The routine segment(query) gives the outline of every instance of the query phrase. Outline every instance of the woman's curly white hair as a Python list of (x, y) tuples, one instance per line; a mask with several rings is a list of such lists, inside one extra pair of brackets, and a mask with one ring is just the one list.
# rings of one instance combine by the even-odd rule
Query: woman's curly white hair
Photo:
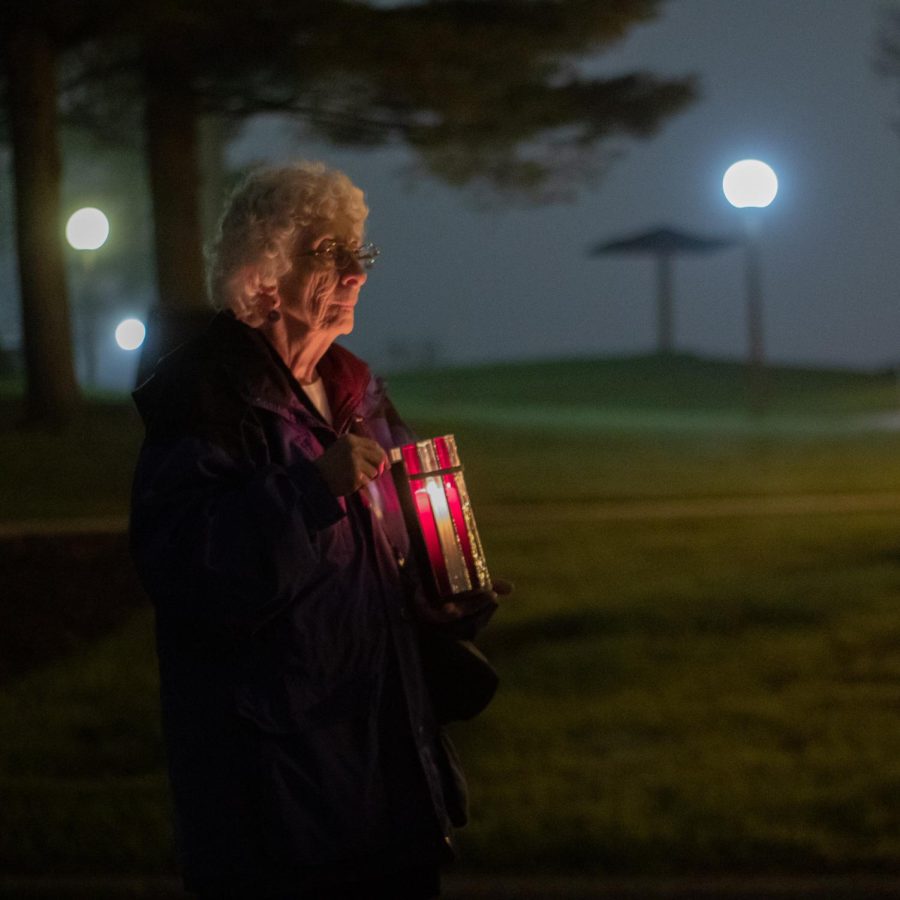
[(339, 237), (360, 239), (368, 212), (363, 193), (345, 174), (322, 163), (301, 161), (290, 165), (259, 169), (253, 172), (235, 189), (220, 220), (216, 235), (207, 253), (207, 276), (210, 299), (217, 309), (230, 308), (240, 320), (255, 327), (262, 323), (265, 313), (260, 307), (260, 295), (274, 292), (278, 283), (293, 267), (298, 244), (306, 237), (328, 231)]

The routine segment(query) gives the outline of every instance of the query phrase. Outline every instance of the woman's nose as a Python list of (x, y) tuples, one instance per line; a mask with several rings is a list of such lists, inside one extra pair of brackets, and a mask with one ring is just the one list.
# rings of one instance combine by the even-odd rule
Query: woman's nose
[(346, 285), (357, 285), (362, 286), (367, 279), (367, 272), (364, 265), (360, 260), (353, 258), (348, 266), (341, 273), (341, 282)]

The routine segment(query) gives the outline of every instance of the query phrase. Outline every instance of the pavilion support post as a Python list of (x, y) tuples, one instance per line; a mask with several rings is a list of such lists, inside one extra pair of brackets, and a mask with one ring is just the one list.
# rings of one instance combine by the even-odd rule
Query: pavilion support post
[(673, 279), (672, 275), (673, 261), (671, 253), (660, 253), (657, 258), (657, 352), (661, 355), (671, 354), (674, 350), (673, 291)]

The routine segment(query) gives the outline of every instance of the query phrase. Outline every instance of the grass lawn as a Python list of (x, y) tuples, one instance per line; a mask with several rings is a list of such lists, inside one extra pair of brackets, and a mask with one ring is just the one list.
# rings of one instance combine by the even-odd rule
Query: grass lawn
[[(395, 379), (400, 408), (411, 407), (421, 434), (456, 431), (492, 571), (518, 584), (482, 641), (504, 679), (501, 692), (485, 716), (453, 729), (469, 773), (473, 799), (473, 823), (461, 834), (465, 864), (473, 869), (634, 874), (739, 872), (897, 871), (900, 857), (900, 552), (898, 515), (867, 513), (581, 522), (542, 519), (543, 504), (678, 497), (900, 491), (900, 436), (851, 428), (770, 430), (611, 428), (593, 422), (554, 433), (522, 419), (493, 429), (464, 414), (449, 416), (454, 397), (429, 396), (425, 379)], [(171, 869), (167, 800), (158, 727), (151, 617), (145, 608), (105, 635), (0, 686), (0, 872), (162, 873)], [(129, 411), (110, 406), (94, 410), (78, 437), (64, 441), (1, 434), (3, 494), (61, 460), (66, 473), (53, 473), (8, 506), (8, 516), (63, 515), (123, 511), (138, 428)], [(781, 397), (781, 414), (835, 419), (890, 407), (890, 386), (873, 377), (800, 375), (797, 402)], [(483, 400), (508, 407), (546, 404), (547, 397), (513, 397), (508, 373), (476, 379)], [(734, 416), (724, 401), (717, 407), (722, 371), (695, 394), (695, 413)], [(546, 370), (532, 381), (536, 395), (549, 378)]]
[(86, 404), (82, 414), (64, 437), (49, 431), (20, 432), (13, 426), (19, 412), (17, 398), (4, 393), (0, 386), (0, 521), (40, 518), (60, 518), (122, 514), (127, 508), (133, 466), (141, 440), (140, 420), (136, 411), (121, 398)]
[(463, 841), (469, 863), (491, 869), (520, 867), (637, 874), (750, 871), (818, 872), (837, 869), (890, 870), (900, 859), (900, 732), (895, 723), (900, 700), (900, 558), (896, 515), (583, 524), (546, 531), (536, 521), (494, 525), (485, 539), (496, 569), (515, 573), (521, 588), (483, 644), (502, 674), (504, 689), (484, 717), (457, 731), (476, 797), (475, 818)]

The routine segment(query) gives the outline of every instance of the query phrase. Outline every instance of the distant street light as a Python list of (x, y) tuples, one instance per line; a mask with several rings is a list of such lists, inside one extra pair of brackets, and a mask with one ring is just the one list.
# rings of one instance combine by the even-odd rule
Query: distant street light
[(723, 178), (723, 190), (728, 201), (734, 206), (740, 208), (752, 207), (763, 208), (771, 204), (777, 194), (778, 186), (777, 178), (772, 168), (765, 163), (758, 160), (747, 159), (736, 163), (729, 167)]
[(109, 235), (109, 222), (104, 213), (97, 208), (87, 207), (78, 210), (69, 217), (66, 227), (66, 239), (74, 249), (92, 251), (100, 248), (106, 241)]
[(761, 218), (751, 210), (768, 207), (774, 199), (778, 190), (778, 180), (771, 167), (759, 160), (745, 159), (730, 166), (724, 175), (722, 185), (726, 199), (735, 207), (750, 210), (742, 215), (745, 229), (745, 283), (748, 337), (748, 346), (751, 386), (751, 406), (759, 412), (765, 405), (766, 390), (764, 376), (765, 353), (764, 344), (763, 304), (761, 282), (760, 245)]
[(104, 245), (109, 235), (110, 230), (108, 218), (101, 210), (91, 207), (86, 207), (78, 210), (69, 217), (65, 228), (66, 239), (72, 248), (79, 251), (82, 265), (81, 306), (81, 325), (80, 332), (85, 364), (85, 380), (88, 385), (93, 385), (96, 380), (96, 355), (98, 304), (90, 277), (94, 261), (94, 252)]
[(143, 343), (146, 333), (145, 324), (139, 320), (132, 317), (121, 322), (117, 327), (115, 331), (115, 338), (118, 345), (121, 349), (130, 351), (138, 349)]

